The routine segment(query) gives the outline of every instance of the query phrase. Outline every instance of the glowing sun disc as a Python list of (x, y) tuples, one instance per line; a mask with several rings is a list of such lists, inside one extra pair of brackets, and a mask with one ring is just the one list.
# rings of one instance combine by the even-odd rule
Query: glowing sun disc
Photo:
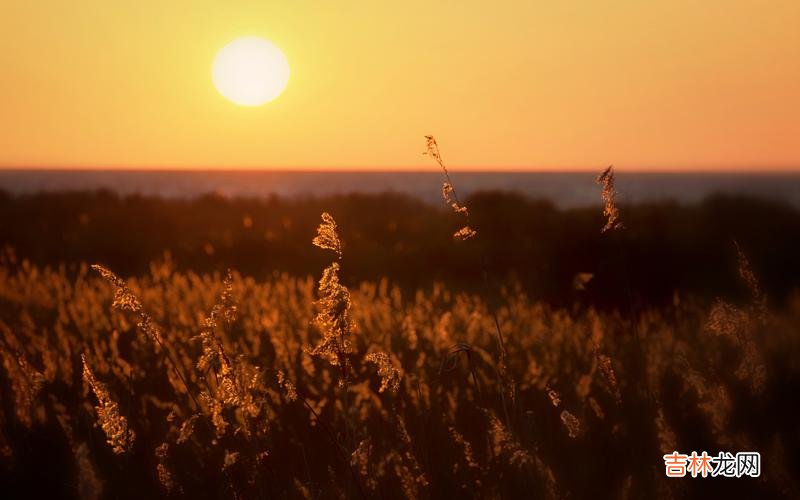
[(217, 53), (212, 66), (212, 79), (215, 87), (224, 97), (237, 104), (245, 106), (257, 106), (273, 100), (279, 96), (287, 86), (289, 78), (289, 65), (285, 56), (279, 48), (267, 40), (257, 37), (243, 37), (230, 42)]

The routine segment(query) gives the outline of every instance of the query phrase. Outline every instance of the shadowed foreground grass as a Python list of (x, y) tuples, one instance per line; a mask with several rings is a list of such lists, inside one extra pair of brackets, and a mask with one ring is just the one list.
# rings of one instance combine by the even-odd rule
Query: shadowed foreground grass
[[(505, 356), (500, 355), (490, 306), (477, 295), (452, 291), (442, 284), (411, 294), (384, 280), (341, 285), (337, 269), (348, 267), (347, 251), (341, 261), (333, 252), (319, 292), (314, 279), (280, 275), (261, 282), (234, 272), (231, 276), (175, 271), (169, 262), (153, 263), (148, 272), (124, 282), (104, 271), (104, 280), (83, 264), (75, 274), (5, 257), (0, 268), (0, 472), (0, 489), (11, 497), (149, 497), (158, 496), (268, 498), (444, 498), (540, 497), (547, 498), (660, 498), (733, 494), (739, 497), (797, 497), (800, 441), (794, 408), (800, 388), (800, 301), (795, 296), (779, 314), (770, 312), (746, 260), (740, 255), (741, 276), (752, 297), (736, 304), (682, 298), (667, 306), (606, 313), (583, 304), (561, 309), (531, 300), (520, 288), (503, 289), (492, 306), (505, 337)], [(674, 451), (760, 451), (763, 463), (760, 479), (666, 479), (661, 455)]]

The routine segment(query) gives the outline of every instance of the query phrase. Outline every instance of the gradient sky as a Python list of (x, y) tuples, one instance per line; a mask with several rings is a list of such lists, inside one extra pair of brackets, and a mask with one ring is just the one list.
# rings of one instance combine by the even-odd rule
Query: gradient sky
[[(594, 169), (613, 163), (622, 169), (800, 169), (800, 0), (555, 1), (484, 2), (428, 1), (379, 2), (197, 1), (5, 1), (0, 5), (0, 167), (158, 167), (393, 168), (430, 166), (422, 155), (424, 133), (437, 135), (446, 162), (460, 168)], [(257, 108), (238, 107), (220, 96), (211, 83), (211, 62), (217, 50), (236, 37), (258, 35), (283, 48), (292, 70), (286, 93), (273, 102)]]

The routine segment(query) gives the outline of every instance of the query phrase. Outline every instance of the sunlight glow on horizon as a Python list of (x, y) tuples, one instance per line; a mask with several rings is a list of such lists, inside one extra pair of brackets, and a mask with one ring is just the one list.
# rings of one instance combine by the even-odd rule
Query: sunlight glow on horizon
[[(707, 170), (800, 170), (800, 2), (790, 0), (675, 1), (594, 3), (509, 2), (501, 8), (476, 1), (454, 4), (411, 1), (401, 5), (229, 2), (198, 1), (190, 8), (154, 1), (126, 4), (88, 0), (79, 4), (13, 0), (5, 6), (0, 31), (0, 167), (113, 168), (431, 169), (422, 153), (425, 133), (436, 135), (448, 166), (465, 169), (593, 170), (613, 163), (621, 170)], [(291, 83), (279, 97), (262, 106), (238, 106), (220, 97), (208, 70), (219, 50), (233, 40), (253, 35), (274, 42), (291, 64)]]

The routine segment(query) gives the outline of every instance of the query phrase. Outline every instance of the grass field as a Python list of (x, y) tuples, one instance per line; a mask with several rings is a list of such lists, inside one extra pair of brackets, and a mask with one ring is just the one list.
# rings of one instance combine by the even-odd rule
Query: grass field
[[(310, 274), (274, 272), (263, 277), (178, 266), (169, 255), (126, 279), (75, 254), (55, 265), (32, 261), (6, 247), (0, 260), (0, 456), (2, 489), (11, 497), (149, 498), (156, 496), (199, 498), (669, 498), (731, 495), (762, 498), (798, 496), (800, 435), (793, 410), (800, 387), (800, 296), (784, 284), (794, 279), (793, 270), (763, 286), (743, 247), (728, 245), (731, 293), (712, 293), (720, 288), (662, 294), (669, 286), (656, 258), (646, 266), (648, 240), (619, 238), (626, 230), (636, 235), (642, 211), (620, 212), (607, 184), (605, 216), (562, 215), (582, 220), (603, 243), (599, 266), (563, 251), (563, 259), (590, 267), (552, 289), (572, 291), (553, 300), (532, 297), (524, 272), (509, 280), (484, 255), (515, 255), (504, 265), (513, 270), (520, 255), (496, 250), (511, 242), (480, 214), (481, 203), (468, 210), (445, 184), (455, 228), (435, 243), (423, 239), (416, 255), (437, 255), (436, 260), (417, 260), (406, 279), (366, 278), (382, 260), (364, 263), (364, 241), (380, 242), (341, 226), (327, 212), (303, 237), (314, 258), (297, 257), (320, 266)], [(662, 454), (708, 451), (758, 451), (762, 458), (760, 478), (666, 478)], [(451, 264), (464, 280), (439, 281), (437, 269)], [(432, 227), (411, 224), (392, 237), (400, 240), (413, 229), (424, 232)], [(539, 253), (532, 268), (553, 279)], [(770, 300), (771, 284), (780, 283), (780, 301)], [(652, 267), (653, 289), (641, 284)], [(8, 211), (29, 202), (23, 199), (5, 205)], [(27, 241), (19, 233), (6, 244)], [(398, 276), (397, 269), (387, 268), (384, 276)], [(520, 214), (519, 198), (509, 214)], [(347, 221), (360, 221), (351, 210)], [(148, 239), (145, 229), (133, 236)]]

